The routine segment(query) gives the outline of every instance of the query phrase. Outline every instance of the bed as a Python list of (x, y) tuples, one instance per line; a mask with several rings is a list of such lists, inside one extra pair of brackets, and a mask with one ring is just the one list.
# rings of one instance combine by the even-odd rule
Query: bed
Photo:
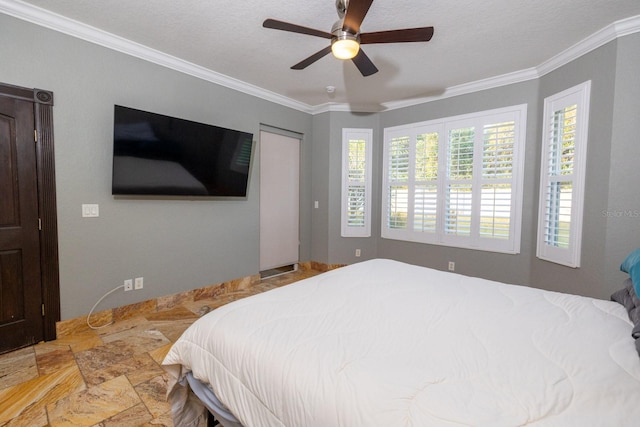
[[(230, 303), (200, 318), (175, 342), (162, 364), (170, 376), (168, 393), (176, 425), (188, 427), (199, 423), (205, 408), (216, 411), (206, 395), (215, 397), (219, 408), (231, 414), (231, 419), (220, 420), (223, 425), (308, 427), (405, 426), (640, 426), (640, 359), (632, 334), (634, 326), (624, 304), (485, 280), (377, 258), (341, 268), (277, 289)], [(622, 297), (638, 302), (632, 291)]]

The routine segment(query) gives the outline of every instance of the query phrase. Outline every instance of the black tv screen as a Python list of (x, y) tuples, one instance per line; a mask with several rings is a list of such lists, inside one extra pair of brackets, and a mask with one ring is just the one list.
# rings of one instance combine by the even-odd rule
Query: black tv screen
[(246, 198), (253, 144), (253, 134), (115, 105), (114, 114), (112, 195), (194, 196), (232, 198)]

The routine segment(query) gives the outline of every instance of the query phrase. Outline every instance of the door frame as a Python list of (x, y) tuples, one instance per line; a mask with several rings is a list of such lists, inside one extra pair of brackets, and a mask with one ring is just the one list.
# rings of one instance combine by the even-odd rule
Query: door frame
[[(259, 153), (260, 159), (260, 184), (261, 188), (260, 195), (260, 226), (262, 229), (264, 195), (262, 194), (263, 174), (262, 156), (264, 153), (263, 134), (266, 133), (274, 136), (278, 136), (291, 139), (296, 140), (298, 144), (297, 149), (298, 153), (296, 178), (297, 182), (297, 194), (295, 195), (297, 199), (297, 203), (295, 207), (296, 213), (295, 244), (295, 260), (291, 260), (290, 264), (286, 264), (281, 266), (273, 266), (268, 268), (285, 267), (291, 265), (296, 269), (300, 260), (300, 179), (302, 143), (303, 135), (295, 132), (273, 127), (265, 124), (261, 124), (259, 133), (260, 137)], [(263, 270), (262, 246), (264, 242), (262, 240), (262, 231), (261, 229), (259, 262), (260, 266), (259, 270)]]
[(38, 197), (38, 210), (40, 222), (40, 256), (43, 320), (43, 337), (45, 341), (56, 340), (56, 322), (60, 320), (60, 299), (57, 218), (55, 179), (54, 139), (53, 130), (53, 92), (35, 88), (31, 89), (0, 83), (0, 96), (18, 99), (34, 103), (34, 141), (36, 149), (36, 158)]

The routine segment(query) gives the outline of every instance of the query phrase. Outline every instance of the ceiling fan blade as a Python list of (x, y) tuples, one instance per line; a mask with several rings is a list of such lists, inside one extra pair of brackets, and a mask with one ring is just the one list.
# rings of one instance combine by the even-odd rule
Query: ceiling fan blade
[(297, 70), (301, 70), (307, 67), (331, 52), (331, 46), (328, 46), (300, 62), (292, 66), (291, 69)]
[(344, 18), (342, 30), (351, 32), (354, 34), (359, 33), (361, 24), (365, 17), (373, 1), (374, 0), (350, 0)]
[(333, 38), (331, 34), (323, 31), (294, 24), (282, 21), (271, 19), (266, 19), (263, 23), (263, 27), (266, 28), (274, 29), (296, 33), (309, 35), (319, 37), (330, 39)]
[(366, 33), (360, 34), (360, 44), (386, 43), (418, 42), (425, 42), (430, 40), (434, 33), (434, 27), (422, 27), (420, 28), (403, 29)]
[(361, 73), (364, 77), (369, 76), (379, 71), (369, 58), (361, 48), (358, 53), (352, 60)]

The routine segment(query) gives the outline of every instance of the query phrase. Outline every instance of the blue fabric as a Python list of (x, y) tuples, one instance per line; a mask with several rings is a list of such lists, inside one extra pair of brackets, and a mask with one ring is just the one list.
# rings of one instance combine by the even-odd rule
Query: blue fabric
[(640, 247), (631, 252), (623, 262), (620, 267), (621, 271), (628, 273), (632, 281), (633, 285), (636, 295), (640, 296)]

